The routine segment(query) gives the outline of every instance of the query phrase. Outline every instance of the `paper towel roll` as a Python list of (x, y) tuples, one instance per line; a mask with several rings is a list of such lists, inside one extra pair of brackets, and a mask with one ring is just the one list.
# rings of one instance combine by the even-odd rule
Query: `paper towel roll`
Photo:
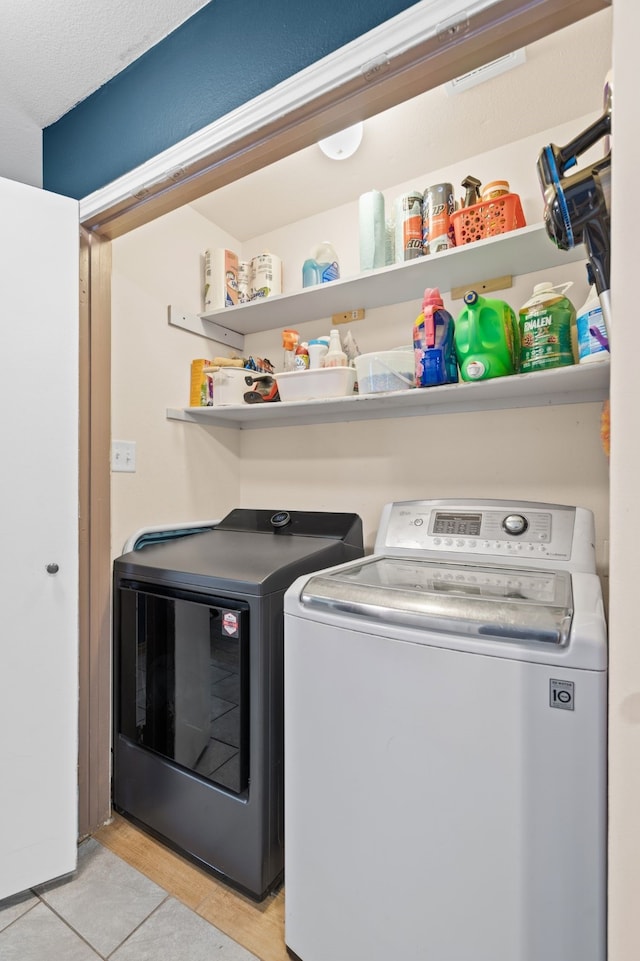
[(207, 312), (238, 304), (238, 257), (236, 253), (227, 249), (217, 248), (209, 248), (205, 252), (204, 310)]
[(245, 303), (251, 301), (251, 293), (253, 274), (251, 261), (238, 261), (238, 303)]
[(363, 271), (385, 266), (385, 215), (384, 196), (380, 191), (372, 190), (361, 195), (359, 199), (360, 268)]
[(251, 300), (257, 300), (275, 294), (282, 294), (282, 263), (279, 257), (273, 254), (266, 252), (251, 259), (251, 266), (252, 270), (251, 291)]

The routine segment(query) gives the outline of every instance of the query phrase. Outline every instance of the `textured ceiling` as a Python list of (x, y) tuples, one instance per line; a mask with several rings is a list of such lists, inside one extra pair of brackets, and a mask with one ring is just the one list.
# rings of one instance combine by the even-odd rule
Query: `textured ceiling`
[(208, 0), (0, 0), (0, 106), (9, 105), (40, 127), (48, 126), (143, 54), (206, 4)]

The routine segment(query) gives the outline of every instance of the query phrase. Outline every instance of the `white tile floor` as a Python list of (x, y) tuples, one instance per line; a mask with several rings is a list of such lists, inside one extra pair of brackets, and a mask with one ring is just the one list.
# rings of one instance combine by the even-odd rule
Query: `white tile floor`
[(10, 961), (162, 961), (258, 961), (253, 955), (94, 840), (89, 838), (79, 846), (78, 868), (72, 877), (42, 886), (18, 896), (0, 902), (0, 960)]

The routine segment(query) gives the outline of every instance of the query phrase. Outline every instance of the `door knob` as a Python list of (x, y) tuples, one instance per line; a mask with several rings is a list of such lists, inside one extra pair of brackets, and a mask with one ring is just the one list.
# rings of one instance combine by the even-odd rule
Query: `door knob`
[(50, 574), (56, 574), (59, 570), (59, 565), (56, 563), (49, 563), (46, 567), (46, 571)]

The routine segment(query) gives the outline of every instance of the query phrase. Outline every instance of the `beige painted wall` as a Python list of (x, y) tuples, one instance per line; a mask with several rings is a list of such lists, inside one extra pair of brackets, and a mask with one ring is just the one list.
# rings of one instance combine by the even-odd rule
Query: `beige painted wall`
[(219, 517), (237, 504), (240, 479), (240, 436), (232, 431), (197, 428), (165, 420), (166, 407), (189, 405), (190, 361), (197, 357), (209, 357), (220, 350), (217, 345), (168, 325), (168, 304), (175, 303), (184, 311), (196, 313), (200, 310), (201, 252), (208, 246), (235, 245), (235, 239), (221, 232), (187, 207), (120, 238), (113, 245), (112, 324), (112, 438), (136, 442), (137, 452), (136, 473), (112, 473), (112, 553), (118, 556), (127, 537), (143, 526)]
[(600, 446), (598, 431), (599, 404), (395, 419), (242, 433), (241, 501), (243, 505), (270, 508), (357, 511), (363, 518), (367, 547), (372, 548), (382, 506), (392, 500), (454, 496), (509, 498), (576, 504), (591, 508), (596, 513), (601, 562), (604, 569), (603, 541), (607, 538), (607, 463)]

